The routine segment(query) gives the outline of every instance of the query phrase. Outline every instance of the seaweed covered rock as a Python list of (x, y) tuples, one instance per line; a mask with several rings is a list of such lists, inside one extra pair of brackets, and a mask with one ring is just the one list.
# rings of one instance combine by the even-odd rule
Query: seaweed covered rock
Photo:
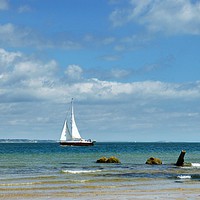
[(109, 158), (108, 158), (106, 162), (109, 163), (120, 163), (119, 159), (113, 156)]
[(113, 156), (109, 158), (103, 157), (102, 157), (95, 162), (99, 163), (120, 163), (119, 159)]
[(100, 163), (106, 163), (107, 160), (109, 160), (105, 157), (102, 157), (95, 162)]
[(162, 161), (158, 158), (150, 157), (146, 162), (146, 164), (153, 165), (161, 165), (162, 163)]

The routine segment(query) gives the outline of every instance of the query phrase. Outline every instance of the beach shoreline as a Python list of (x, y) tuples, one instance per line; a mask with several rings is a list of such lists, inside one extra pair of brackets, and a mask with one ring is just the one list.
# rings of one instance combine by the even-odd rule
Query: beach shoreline
[(4, 200), (8, 199), (12, 199), (14, 200), (18, 199), (27, 200), (33, 200), (35, 199), (40, 200), (55, 199), (59, 200), (70, 199), (79, 199), (84, 200), (91, 199), (98, 200), (127, 199), (143, 199), (147, 200), (160, 199), (200, 199), (199, 187), (197, 183), (193, 183), (185, 184), (181, 182), (174, 185), (170, 185), (170, 183), (162, 183), (162, 181), (152, 180), (152, 185), (150, 181), (145, 182), (131, 184), (127, 185), (117, 185), (113, 184), (109, 186), (107, 185), (87, 185), (89, 184), (84, 185), (84, 183), (80, 186), (74, 186), (69, 187), (65, 186), (54, 188), (56, 187), (50, 187), (22, 188), (24, 187), (18, 188), (12, 188), (3, 190), (1, 189), (0, 199)]

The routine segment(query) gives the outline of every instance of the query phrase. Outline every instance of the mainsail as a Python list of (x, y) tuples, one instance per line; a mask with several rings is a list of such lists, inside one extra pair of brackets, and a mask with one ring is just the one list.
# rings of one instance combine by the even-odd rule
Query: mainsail
[(73, 106), (73, 102), (72, 100), (71, 111), (71, 133), (72, 139), (76, 139), (74, 140), (78, 139), (82, 139), (81, 138), (80, 134), (76, 125), (74, 114)]

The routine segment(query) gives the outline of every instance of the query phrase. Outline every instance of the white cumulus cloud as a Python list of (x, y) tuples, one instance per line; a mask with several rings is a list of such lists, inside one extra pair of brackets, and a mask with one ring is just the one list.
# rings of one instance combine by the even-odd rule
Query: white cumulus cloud
[[(122, 100), (126, 95), (126, 98), (140, 98), (144, 100), (148, 99), (149, 100), (157, 98), (158, 99), (178, 99), (182, 98), (183, 100), (196, 99), (200, 98), (200, 83), (198, 82), (185, 84), (177, 83), (166, 83), (158, 81), (125, 82), (109, 81), (103, 81), (94, 77), (84, 78), (83, 74), (84, 70), (78, 65), (70, 64), (63, 73), (63, 77), (58, 74), (59, 67), (55, 60), (46, 61), (46, 63), (26, 56), (19, 52), (10, 52), (0, 48), (0, 76), (1, 96), (1, 100), (6, 99), (10, 101), (15, 101), (17, 95), (17, 99), (23, 98), (22, 94), (27, 97), (28, 96), (38, 99), (52, 101), (62, 101), (69, 97), (75, 96), (81, 99), (85, 99), (89, 96), (94, 99), (110, 100), (115, 99)], [(117, 70), (111, 70), (112, 77), (118, 77), (127, 76), (128, 71), (115, 69)], [(67, 77), (64, 80), (64, 72)]]
[(65, 73), (70, 80), (80, 80), (82, 76), (83, 71), (81, 67), (77, 65), (71, 64), (73, 65), (69, 65), (65, 71)]

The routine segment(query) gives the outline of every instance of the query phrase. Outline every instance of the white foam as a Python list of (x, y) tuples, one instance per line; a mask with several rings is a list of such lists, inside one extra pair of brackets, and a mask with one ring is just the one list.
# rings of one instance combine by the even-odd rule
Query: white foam
[(191, 163), (192, 167), (200, 168), (200, 163)]
[(93, 173), (102, 171), (100, 170), (62, 170), (63, 173), (68, 173), (75, 174), (88, 173)]
[(27, 185), (33, 185), (40, 184), (40, 182), (29, 182), (25, 183), (21, 182), (22, 183), (6, 183), (0, 184), (0, 186), (27, 186), (25, 185), (29, 186)]
[(189, 175), (180, 175), (178, 176), (177, 177), (177, 178), (184, 179), (191, 179), (191, 176)]

